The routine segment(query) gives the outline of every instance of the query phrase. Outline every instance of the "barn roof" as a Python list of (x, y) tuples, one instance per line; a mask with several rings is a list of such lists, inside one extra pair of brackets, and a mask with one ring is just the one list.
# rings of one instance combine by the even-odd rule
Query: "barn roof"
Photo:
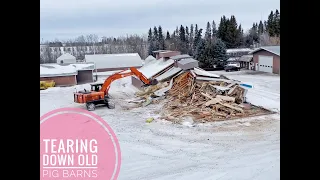
[(95, 63), (97, 69), (108, 68), (114, 68), (133, 67), (138, 67), (142, 66), (142, 60), (139, 54), (137, 53), (126, 53), (124, 54), (101, 54), (89, 55), (85, 55), (85, 60), (87, 63), (90, 62)]
[(259, 51), (264, 50), (274, 54), (280, 56), (280, 46), (264, 46), (262, 47), (261, 47), (255, 50), (250, 52), (249, 54), (253, 54)]
[(77, 75), (77, 68), (71, 65), (63, 66), (56, 64), (40, 64), (40, 77), (51, 77), (62, 76), (66, 76)]

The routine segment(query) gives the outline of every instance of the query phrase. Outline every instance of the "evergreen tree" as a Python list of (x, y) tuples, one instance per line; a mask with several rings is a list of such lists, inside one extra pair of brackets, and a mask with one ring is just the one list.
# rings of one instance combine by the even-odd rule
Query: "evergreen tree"
[(169, 31), (167, 31), (166, 36), (166, 40), (170, 40), (170, 35)]
[(192, 56), (193, 56), (194, 52), (193, 49), (194, 35), (194, 27), (192, 23), (190, 27), (189, 42), (190, 46), (189, 47), (189, 55)]
[(262, 22), (263, 21), (260, 21), (258, 27), (258, 34), (260, 35), (264, 33), (264, 26)]
[(185, 29), (185, 37), (186, 51), (187, 55), (190, 51), (190, 41), (189, 40), (190, 34), (188, 26), (186, 26)]
[(274, 27), (274, 32), (275, 36), (280, 36), (280, 14), (278, 10), (276, 9), (274, 16), (274, 21), (273, 19)]
[(159, 39), (158, 30), (156, 26), (154, 26), (153, 35), (154, 48), (157, 50), (159, 50)]
[(217, 37), (217, 30), (216, 25), (214, 19), (212, 22), (212, 37)]
[(268, 28), (267, 21), (264, 21), (264, 32), (268, 32)]
[(199, 61), (199, 67), (204, 68), (205, 68), (207, 63), (206, 64), (205, 49), (205, 40), (201, 38), (200, 38), (196, 47), (195, 54), (194, 58)]
[(220, 38), (222, 39), (221, 40), (225, 42), (227, 48), (236, 48), (238, 45), (239, 36), (237, 24), (235, 17), (235, 16), (232, 15), (231, 18), (226, 20), (226, 26), (227, 26), (226, 30), (226, 34), (225, 39)]
[(218, 29), (218, 37), (222, 40), (224, 41), (226, 38), (227, 22), (227, 20), (225, 16), (222, 16), (220, 22)]
[(205, 34), (205, 38), (206, 42), (212, 41), (211, 40), (211, 27), (210, 22), (207, 22), (207, 25)]
[(148, 46), (149, 44), (148, 49), (148, 55), (152, 55), (153, 53), (151, 52), (155, 50), (154, 45), (153, 38), (154, 40), (153, 36), (151, 27), (148, 32)]
[[(192, 50), (193, 48), (193, 55), (195, 53), (197, 46), (197, 45), (199, 41), (198, 35), (199, 35), (198, 25), (196, 23), (195, 26), (194, 36)], [(200, 34), (201, 36), (201, 33)]]
[(163, 34), (162, 29), (162, 28), (160, 25), (158, 28), (158, 37), (159, 49), (164, 50), (165, 48), (165, 43)]
[(238, 28), (238, 38), (237, 42), (238, 42), (237, 46), (240, 47), (242, 47), (244, 44), (244, 40), (243, 36), (244, 38), (243, 30), (241, 26), (241, 23)]
[(217, 40), (213, 48), (214, 57), (215, 61), (222, 62), (223, 62), (223, 65), (226, 64), (227, 58), (226, 50), (226, 46), (224, 42), (220, 39), (217, 39)]
[(185, 54), (183, 53), (187, 53), (186, 38), (186, 34), (184, 26), (181, 25), (179, 31), (179, 47), (181, 48), (179, 48), (181, 52), (181, 53)]
[[(202, 38), (202, 29), (199, 29), (198, 31), (197, 26), (196, 24), (196, 30), (197, 34), (195, 34), (194, 43), (193, 41), (194, 49), (194, 57), (196, 57), (196, 53), (197, 47), (199, 43)], [(205, 44), (204, 45), (205, 47)]]
[(267, 24), (269, 36), (273, 37), (274, 35), (275, 37), (275, 31), (274, 16), (273, 12), (272, 10), (268, 17)]

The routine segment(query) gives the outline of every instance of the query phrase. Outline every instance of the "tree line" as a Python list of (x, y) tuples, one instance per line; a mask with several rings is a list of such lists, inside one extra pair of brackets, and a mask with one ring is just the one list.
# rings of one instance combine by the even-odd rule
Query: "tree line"
[(164, 31), (160, 25), (148, 29), (148, 37), (136, 35), (129, 35), (125, 37), (102, 37), (101, 39), (96, 35), (79, 36), (78, 38), (62, 42), (58, 40), (51, 42), (45, 42), (46, 45), (40, 53), (40, 63), (54, 62), (57, 57), (62, 54), (62, 48), (64, 48), (63, 52), (67, 52), (77, 57), (77, 59), (83, 59), (85, 54), (103, 54), (126, 53), (138, 53), (143, 59), (152, 54), (152, 51), (159, 50), (177, 50), (184, 54), (188, 54), (200, 61), (200, 66), (205, 67), (211, 67), (216, 64), (223, 62), (227, 59), (226, 49), (231, 48), (239, 48), (250, 47), (254, 44), (267, 45), (280, 45), (280, 11), (271, 11), (266, 21), (255, 22), (247, 32), (244, 31), (240, 24), (238, 24), (235, 16), (228, 17), (222, 16), (218, 25), (214, 21), (208, 22), (205, 29), (200, 28), (197, 24), (192, 24), (188, 26), (179, 25), (173, 32)]

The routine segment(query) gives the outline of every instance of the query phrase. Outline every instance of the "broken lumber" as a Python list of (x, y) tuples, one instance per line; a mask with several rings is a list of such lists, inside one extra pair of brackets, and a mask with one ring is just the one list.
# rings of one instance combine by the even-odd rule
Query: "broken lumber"
[(222, 101), (221, 100), (220, 98), (214, 98), (210, 100), (205, 103), (205, 106), (208, 106), (216, 104)]
[(243, 109), (239, 108), (240, 107), (235, 107), (226, 103), (219, 103), (219, 104), (229, 108), (237, 111), (243, 113), (244, 112)]
[(235, 102), (235, 98), (234, 97), (219, 95), (217, 95), (216, 98), (218, 98), (224, 101), (233, 102)]

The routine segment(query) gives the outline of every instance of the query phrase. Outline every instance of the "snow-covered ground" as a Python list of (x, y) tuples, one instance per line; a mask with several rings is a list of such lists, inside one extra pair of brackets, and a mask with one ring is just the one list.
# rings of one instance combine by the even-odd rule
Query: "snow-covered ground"
[[(112, 83), (110, 91), (111, 96), (116, 100), (116, 109), (97, 108), (94, 112), (104, 118), (116, 133), (119, 140), (122, 153), (122, 166), (118, 180), (165, 180), (169, 179), (182, 180), (192, 180), (196, 179), (209, 180), (275, 180), (280, 179), (280, 114), (276, 114), (207, 124), (191, 127), (170, 124), (169, 122), (158, 120), (149, 124), (144, 123), (148, 117), (157, 117), (156, 111), (160, 111), (161, 104), (128, 110), (122, 109), (127, 105), (126, 100), (132, 98), (135, 90), (130, 83), (130, 76)], [(228, 77), (253, 84), (255, 89), (248, 91), (248, 101), (267, 106), (267, 108), (280, 110), (280, 77), (275, 75), (259, 74), (252, 74), (246, 72), (227, 73), (221, 71), (213, 73), (227, 75)], [(40, 92), (40, 116), (51, 110), (62, 107), (74, 107), (85, 108), (84, 106), (73, 103), (72, 94), (75, 87), (53, 88)], [(82, 85), (75, 88), (89, 88), (89, 85)]]

